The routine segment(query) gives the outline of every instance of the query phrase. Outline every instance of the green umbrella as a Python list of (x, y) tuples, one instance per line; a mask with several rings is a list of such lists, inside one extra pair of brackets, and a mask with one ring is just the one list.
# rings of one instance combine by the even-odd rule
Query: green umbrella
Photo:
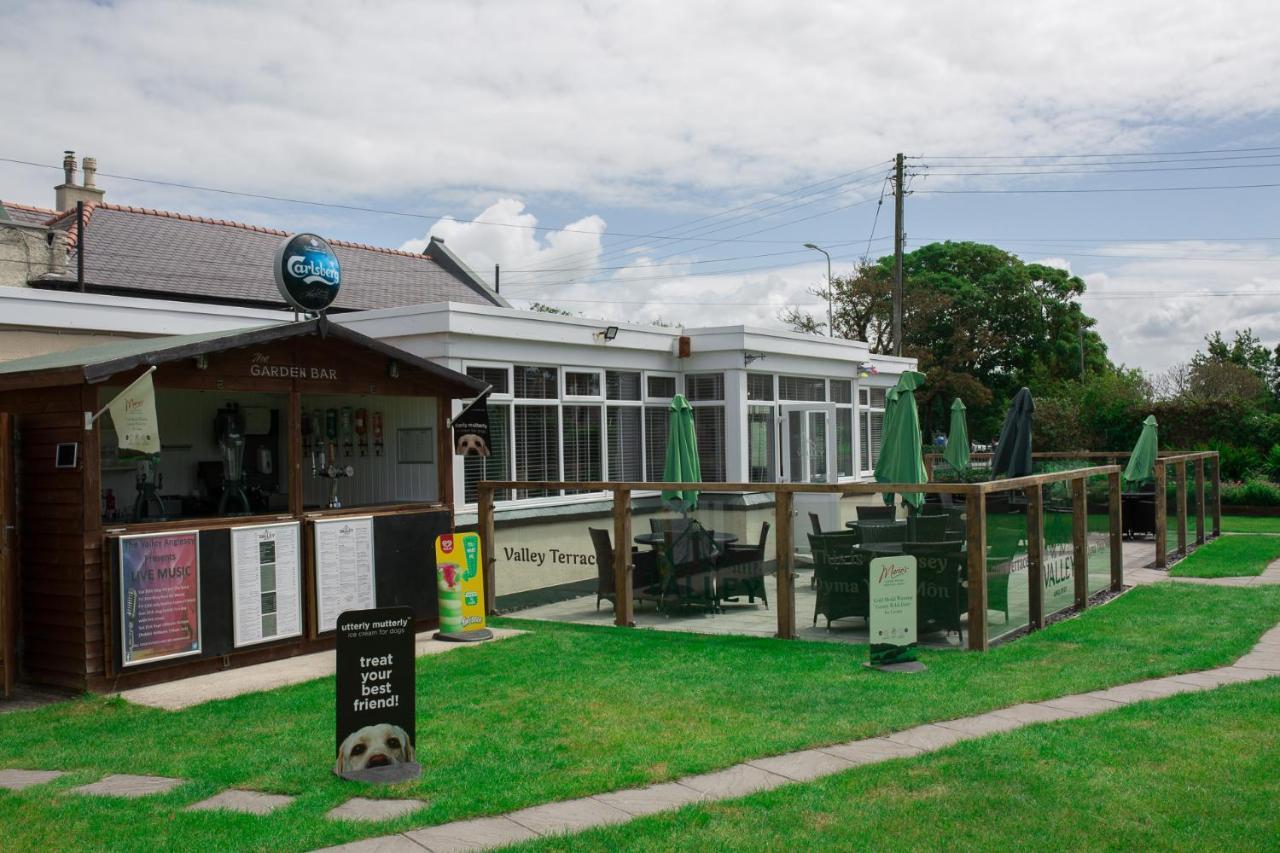
[[(663, 478), (666, 482), (694, 483), (702, 481), (692, 409), (684, 395), (676, 394), (669, 407), (669, 428)], [(667, 501), (678, 502), (685, 512), (696, 508), (699, 492), (692, 489), (662, 491), (662, 498)]]
[[(924, 384), (925, 374), (907, 370), (901, 376), (896, 386), (888, 392), (883, 425), (883, 439), (875, 470), (875, 481), (882, 483), (927, 483), (927, 475), (923, 460), (921, 435), (916, 404), (913, 392)], [(903, 500), (918, 509), (923, 501), (922, 493), (902, 493)], [(893, 504), (893, 494), (885, 495), (886, 504)]]
[(1143, 423), (1142, 432), (1135, 446), (1122, 476), (1125, 481), (1136, 484), (1152, 479), (1154, 466), (1158, 449), (1158, 430), (1157, 421), (1154, 415), (1149, 415)]
[(951, 421), (947, 444), (942, 457), (956, 470), (968, 469), (970, 458), (970, 450), (966, 419), (966, 408), (961, 398), (956, 398), (951, 408)]

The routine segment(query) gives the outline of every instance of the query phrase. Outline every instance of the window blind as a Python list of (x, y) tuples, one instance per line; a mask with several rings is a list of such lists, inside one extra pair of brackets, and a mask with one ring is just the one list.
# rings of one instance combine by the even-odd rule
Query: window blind
[(725, 412), (723, 406), (702, 406), (693, 408), (693, 418), (701, 473), (703, 482), (725, 482), (725, 447), (724, 434)]
[[(515, 463), (515, 479), (531, 481), (548, 480), (559, 480), (559, 432), (556, 406), (518, 405), (514, 407)], [(556, 492), (543, 489), (517, 490), (516, 499), (550, 496)]]
[(607, 410), (608, 455), (607, 459), (608, 477), (609, 481), (643, 481), (641, 430), (641, 408), (632, 406), (609, 406)]
[(665, 406), (647, 406), (644, 408), (646, 471), (645, 480), (651, 482), (662, 482), (665, 464), (665, 459), (669, 430), (669, 415)]

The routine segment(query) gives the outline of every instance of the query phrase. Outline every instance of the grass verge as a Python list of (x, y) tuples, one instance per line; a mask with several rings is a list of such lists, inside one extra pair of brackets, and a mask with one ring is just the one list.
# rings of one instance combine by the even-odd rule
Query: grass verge
[(1221, 537), (1197, 548), (1189, 556), (1173, 565), (1169, 573), (1173, 576), (1207, 578), (1258, 576), (1272, 562), (1280, 557), (1280, 537), (1261, 535), (1242, 534)]
[(696, 806), (566, 838), (543, 840), (507, 849), (520, 851), (847, 850), (1008, 850), (1041, 848), (1051, 838), (1055, 849), (1175, 850), (1182, 849), (1272, 849), (1280, 835), (1280, 773), (1280, 677), (1132, 705), (1100, 716), (1034, 726), (956, 745), (933, 754), (855, 769), (813, 783), (790, 786), (736, 800)]
[[(418, 660), (418, 757), (424, 767), (423, 779), (382, 789), (332, 777), (333, 682), (326, 679), (168, 713), (95, 696), (0, 718), (0, 766), (68, 770), (69, 776), (53, 785), (0, 794), (1, 845), (21, 848), (306, 850), (379, 834), (676, 778), (778, 753), (887, 733), (925, 722), (974, 714), (1003, 706), (1229, 663), (1249, 649), (1263, 631), (1280, 621), (1280, 588), (1246, 589), (1164, 584), (1135, 590), (1105, 606), (984, 654), (923, 650), (927, 671), (904, 679), (865, 670), (866, 646), (503, 621), (532, 631), (525, 636)], [(167, 795), (131, 801), (85, 799), (64, 790), (110, 773), (158, 774), (190, 780)], [(295, 803), (267, 818), (181, 809), (228, 786), (297, 795)], [(423, 798), (425, 808), (400, 820), (356, 825), (327, 821), (324, 812), (352, 796)]]
[(1223, 515), (1221, 519), (1221, 528), (1222, 532), (1241, 533), (1263, 533), (1280, 534), (1280, 516), (1249, 516)]

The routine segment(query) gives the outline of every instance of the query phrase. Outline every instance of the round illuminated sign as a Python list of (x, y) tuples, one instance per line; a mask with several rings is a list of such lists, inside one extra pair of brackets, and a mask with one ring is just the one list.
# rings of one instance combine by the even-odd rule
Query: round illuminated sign
[(341, 272), (338, 258), (326, 241), (316, 235), (304, 233), (285, 238), (276, 254), (274, 270), (279, 292), (289, 304), (303, 311), (310, 312), (321, 312), (335, 300), (341, 285)]

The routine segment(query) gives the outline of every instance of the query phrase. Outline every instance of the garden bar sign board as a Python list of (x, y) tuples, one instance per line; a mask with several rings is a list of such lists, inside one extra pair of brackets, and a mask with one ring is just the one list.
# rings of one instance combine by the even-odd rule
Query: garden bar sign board
[(201, 651), (199, 576), (199, 534), (195, 531), (182, 531), (120, 537), (119, 542), (121, 637), (122, 664), (128, 666), (196, 654)]
[(240, 648), (262, 642), (300, 636), (302, 632), (300, 536), (298, 522), (238, 527), (231, 529), (232, 591), (235, 647)]
[(337, 619), (336, 654), (336, 753), (334, 772), (344, 778), (366, 781), (396, 782), (418, 777), (421, 768), (415, 761), (415, 657), (414, 612), (409, 606), (344, 611)]
[(371, 516), (319, 520), (314, 521), (314, 543), (318, 630), (322, 632), (334, 630), (339, 614), (348, 610), (376, 607), (373, 550), (373, 521)]
[(869, 619), (870, 633), (870, 666), (879, 668), (888, 667), (914, 670), (922, 668), (916, 661), (917, 623), (917, 560), (915, 556), (899, 555), (876, 558), (870, 561)]

